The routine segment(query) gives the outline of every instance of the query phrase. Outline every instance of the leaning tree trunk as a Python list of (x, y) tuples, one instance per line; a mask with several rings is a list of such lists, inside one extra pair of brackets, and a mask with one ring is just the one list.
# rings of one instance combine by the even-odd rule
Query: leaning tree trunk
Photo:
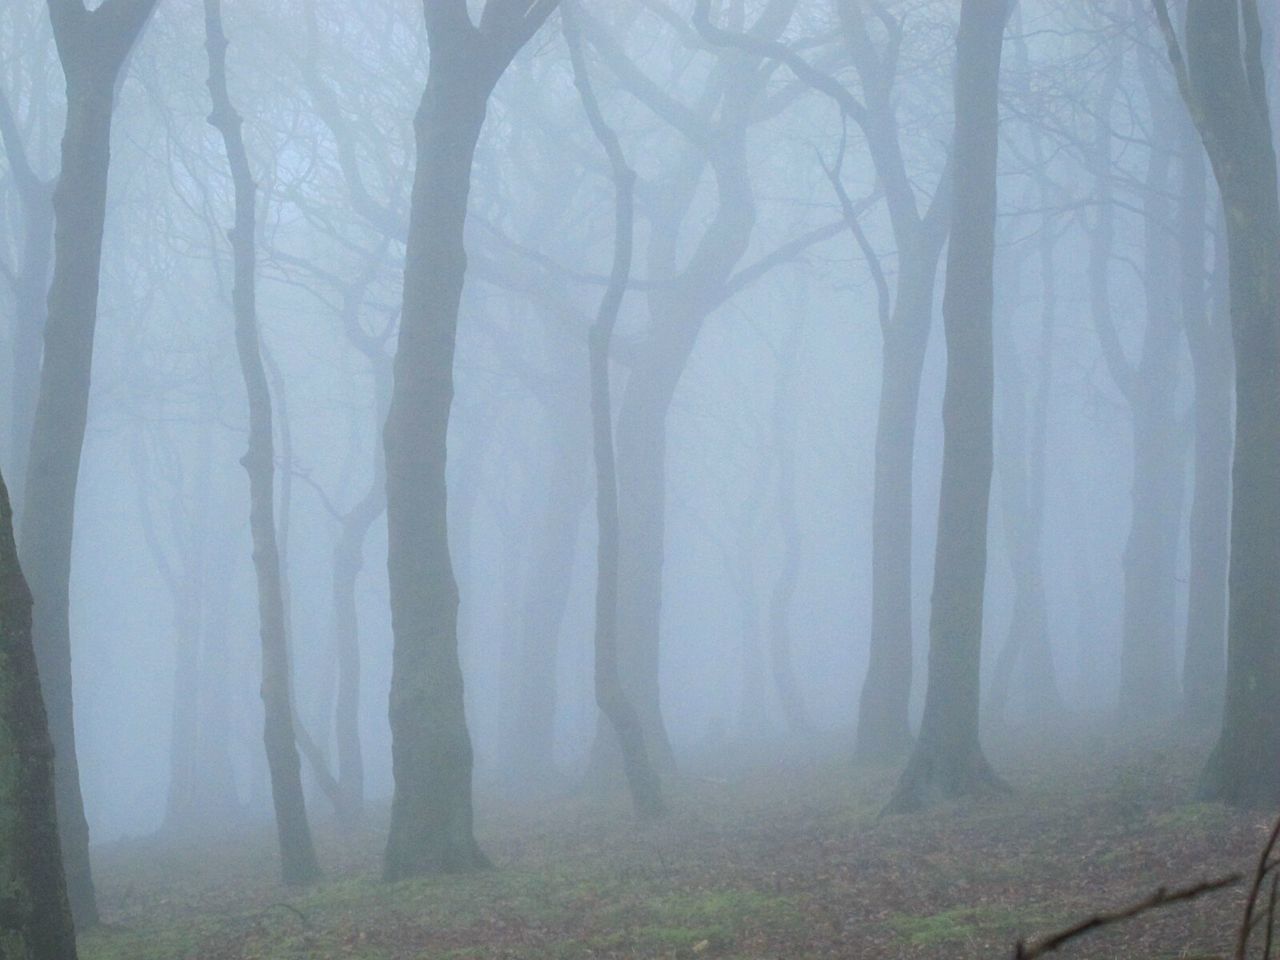
[(1224, 203), (1229, 255), (1231, 319), (1236, 370), (1236, 429), (1232, 476), (1233, 489), (1228, 587), (1228, 649), (1226, 695), (1221, 735), (1202, 776), (1204, 796), (1238, 805), (1273, 807), (1280, 799), (1280, 712), (1274, 708), (1280, 684), (1280, 492), (1280, 198), (1277, 194), (1276, 158), (1267, 97), (1256, 0), (1189, 0), (1186, 16), (1187, 58), (1185, 64), (1164, 1), (1156, 0), (1156, 7), (1184, 97), (1205, 143)]
[(0, 823), (0, 869), (5, 879), (4, 908), (0, 913), (0, 940), (4, 945), (4, 955), (33, 960), (76, 960), (76, 943), (60, 851), (55, 807), (53, 752), (32, 643), (32, 599), (19, 565), (13, 533), (11, 505), (4, 482), (0, 477)]
[(617, 137), (603, 119), (589, 79), (572, 7), (567, 2), (562, 13), (565, 36), (570, 50), (575, 82), (591, 127), (609, 157), (615, 189), (615, 242), (610, 280), (590, 332), (589, 347), (593, 451), (597, 482), (597, 516), (598, 530), (594, 682), (597, 705), (612, 726), (619, 745), (634, 807), (639, 818), (655, 818), (664, 812), (660, 781), (651, 761), (644, 727), (620, 680), (618, 653), (618, 602), (620, 526), (617, 475), (614, 453), (609, 366), (612, 337), (630, 274), (634, 231), (634, 187), (636, 175), (627, 164)]
[(229, 100), (226, 78), (226, 41), (222, 26), (220, 0), (204, 0), (210, 72), (208, 83), (213, 106), (209, 121), (222, 135), (234, 183), (235, 201), (234, 226), (229, 232), (234, 264), (233, 304), (237, 350), (248, 396), (249, 418), (249, 445), (242, 462), (250, 480), (250, 521), (258, 594), (262, 656), (262, 695), (265, 716), (264, 737), (281, 856), (282, 876), (288, 885), (312, 882), (319, 873), (307, 817), (292, 713), (285, 605), (275, 522), (273, 437), (271, 399), (262, 358), (256, 312), (255, 269), (255, 187), (241, 133), (241, 120)]
[(998, 788), (999, 782), (983, 755), (979, 741), (980, 659), (993, 441), (993, 395), (992, 320), (999, 76), (1005, 23), (1012, 5), (1001, 0), (962, 0), (955, 75), (954, 210), (943, 310), (947, 347), (947, 378), (943, 409), (944, 442), (926, 701), (920, 734), (888, 808), (899, 813), (922, 809), (941, 799), (977, 794)]
[(463, 680), (458, 653), (458, 591), (449, 551), (446, 484), (447, 435), (453, 396), (453, 365), (459, 310), (466, 270), (464, 232), (473, 158), (492, 89), (515, 55), (551, 12), (554, 0), (537, 0), (524, 11), (487, 4), (479, 28), (471, 24), (465, 3), (423, 0), (431, 56), (427, 83), (415, 120), (417, 154), (405, 259), (403, 304), (391, 402), (384, 432), (387, 477), (388, 565), (394, 642), (390, 702), (394, 791), (383, 876), (396, 879), (425, 872), (468, 870), (488, 863), (474, 838), (472, 799), (473, 752), (465, 716)]
[(61, 152), (60, 174), (53, 201), (55, 215), (54, 258), (44, 337), (44, 353), (26, 477), (20, 544), (33, 597), (33, 637), (53, 745), (57, 812), (68, 894), (75, 921), (82, 926), (96, 923), (98, 915), (89, 858), (88, 829), (80, 788), (73, 716), (69, 598), (76, 489), (87, 418), (110, 156), (110, 133), (115, 83), (129, 51), (157, 0), (107, 0), (89, 13), (79, 0), (49, 0), (50, 17), (67, 87), (67, 114)]

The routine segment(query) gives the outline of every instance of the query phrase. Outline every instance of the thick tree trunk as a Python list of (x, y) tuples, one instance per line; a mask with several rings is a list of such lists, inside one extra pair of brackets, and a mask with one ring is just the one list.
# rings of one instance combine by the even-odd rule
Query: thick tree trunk
[(307, 817), (293, 717), (284, 592), (275, 520), (273, 435), (271, 399), (262, 358), (256, 311), (255, 188), (241, 134), (241, 122), (228, 97), (226, 77), (226, 40), (222, 29), (220, 0), (205, 0), (206, 38), (210, 70), (208, 84), (213, 105), (209, 121), (222, 135), (235, 187), (234, 226), (228, 231), (234, 260), (233, 303), (236, 345), (247, 393), (249, 413), (249, 444), (242, 461), (250, 482), (250, 523), (257, 580), (262, 656), (262, 695), (265, 719), (264, 736), (281, 857), (282, 877), (287, 884), (307, 884), (319, 874)]
[(1276, 158), (1267, 102), (1257, 3), (1189, 0), (1186, 18), (1187, 57), (1185, 74), (1166, 8), (1156, 5), (1193, 115), (1208, 151), (1224, 203), (1230, 263), (1230, 302), (1236, 375), (1236, 425), (1233, 463), (1228, 615), (1228, 663), (1222, 732), (1203, 774), (1205, 796), (1237, 805), (1273, 807), (1280, 798), (1280, 712), (1274, 708), (1280, 684), (1280, 591), (1276, 585), (1280, 561), (1280, 200), (1277, 196)]
[(394, 365), (394, 386), (384, 434), (387, 470), (388, 562), (394, 642), (390, 713), (395, 787), (383, 875), (390, 880), (422, 873), (466, 870), (487, 865), (473, 834), (472, 787), (473, 752), (465, 716), (462, 674), (458, 657), (458, 591), (451, 562), (447, 529), (446, 456), (448, 426), (453, 396), (453, 363), (459, 308), (466, 270), (463, 236), (474, 151), (484, 121), (489, 93), (498, 78), (471, 23), (432, 31), (429, 79), (415, 119), (417, 161), (406, 253), (401, 329)]
[(19, 566), (13, 532), (13, 517), (5, 483), (0, 477), (0, 772), (0, 823), (0, 863), (5, 879), (4, 908), (0, 913), (0, 935), (5, 955), (37, 960), (75, 960), (77, 955), (74, 929), (67, 895), (55, 812), (53, 746), (48, 729), (32, 640), (32, 598)]
[(53, 20), (67, 84), (67, 115), (61, 155), (61, 173), (55, 192), (55, 264), (49, 292), (42, 370), (27, 471), (20, 543), (34, 601), (33, 635), (53, 743), (58, 816), (68, 893), (77, 924), (84, 927), (98, 920), (88, 849), (88, 830), (78, 776), (72, 698), (69, 596), (76, 489), (87, 416), (105, 211), (114, 83), (124, 50), (113, 64), (90, 54), (96, 38), (88, 14), (73, 3)]
[(943, 410), (944, 444), (934, 588), (930, 627), (929, 675), (922, 729), (888, 809), (897, 812), (919, 810), (941, 800), (995, 790), (999, 783), (983, 755), (979, 740), (980, 662), (993, 439), (992, 309), (998, 137), (998, 88), (1004, 29), (1011, 4), (986, 0), (962, 0), (955, 75), (954, 212), (943, 309), (947, 346), (947, 378)]

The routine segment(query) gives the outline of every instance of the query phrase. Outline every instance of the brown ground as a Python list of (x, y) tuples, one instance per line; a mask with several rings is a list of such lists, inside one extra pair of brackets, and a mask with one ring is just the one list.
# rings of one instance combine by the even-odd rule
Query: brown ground
[[(98, 856), (100, 899), (109, 926), (82, 938), (87, 960), (349, 958), (921, 958), (1008, 957), (1018, 936), (1033, 938), (1101, 909), (1125, 905), (1164, 884), (1173, 886), (1251, 867), (1271, 818), (1190, 802), (1202, 749), (1163, 745), (1118, 749), (1099, 741), (1046, 750), (994, 750), (996, 764), (1014, 789), (1010, 795), (912, 817), (878, 817), (893, 782), (893, 771), (863, 771), (833, 760), (793, 761), (718, 778), (690, 778), (672, 786), (671, 817), (655, 826), (637, 826), (621, 799), (564, 801), (533, 813), (492, 801), (479, 811), (483, 843), (498, 867), (482, 874), (385, 884), (376, 881), (381, 828), (343, 839), (322, 827), (321, 853), (329, 878), (308, 892), (292, 893), (275, 884), (270, 831), (183, 848), (150, 840), (105, 849)], [(1239, 887), (1156, 913), (1079, 941), (1064, 956), (1108, 958), (1185, 957), (1229, 954), (1245, 892)]]

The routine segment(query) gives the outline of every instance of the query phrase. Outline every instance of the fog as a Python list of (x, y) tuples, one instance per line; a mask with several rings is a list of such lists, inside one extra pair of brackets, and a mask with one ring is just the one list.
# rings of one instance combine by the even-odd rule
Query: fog
[[(316, 829), (321, 871), (341, 877), (334, 842), (382, 853), (387, 878), (466, 869), (500, 848), (499, 871), (523, 860), (486, 836), (504, 809), (552, 811), (614, 799), (611, 833), (654, 829), (642, 785), (660, 789), (666, 817), (718, 814), (700, 790), (781, 780), (819, 806), (845, 786), (910, 817), (1034, 804), (1044, 783), (1111, 783), (1135, 762), (1142, 805), (1225, 802), (1223, 817), (1256, 817), (1280, 801), (1280, 689), (1277, 326), (1275, 152), (1280, 25), (1271, 2), (1203, 0), (1147, 0), (560, 0), (370, 0), (13, 2), (0, 9), (0, 338), (9, 388), (0, 395), (0, 467), (13, 501), (18, 556), (31, 587), (72, 913), (111, 920), (133, 840), (192, 850), (243, 841), (269, 882), (294, 841)], [(1092, 910), (1191, 873), (1141, 867), (1140, 843)], [(97, 296), (93, 143), (110, 142)], [(600, 402), (603, 382), (617, 494), (600, 503)], [(1197, 937), (1235, 928), (1234, 901), (1212, 899)], [(77, 775), (88, 839), (80, 860), (66, 826)], [(1245, 858), (1261, 841), (1235, 818), (1220, 848)], [(622, 162), (634, 171), (634, 223), (621, 230)], [(732, 937), (678, 949), (755, 956)], [(624, 941), (611, 956), (692, 955)], [(614, 580), (600, 548), (617, 516)], [(844, 941), (845, 956), (925, 956), (873, 949)], [(286, 815), (290, 764), (306, 802)], [(251, 180), (236, 182), (236, 133)], [(69, 692), (57, 637), (69, 638)]]

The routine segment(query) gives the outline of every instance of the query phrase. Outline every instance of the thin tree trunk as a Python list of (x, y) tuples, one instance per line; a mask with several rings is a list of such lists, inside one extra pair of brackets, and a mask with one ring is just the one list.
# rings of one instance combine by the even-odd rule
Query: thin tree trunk
[(249, 418), (249, 445), (242, 462), (250, 480), (250, 520), (258, 594), (262, 656), (262, 695), (265, 716), (264, 737), (281, 857), (282, 877), (287, 884), (305, 884), (315, 879), (319, 872), (307, 818), (292, 708), (286, 619), (280, 557), (275, 523), (274, 466), (271, 399), (262, 357), (256, 311), (255, 272), (255, 186), (241, 134), (241, 120), (228, 98), (226, 75), (226, 39), (222, 28), (220, 0), (205, 0), (206, 42), (209, 59), (209, 86), (213, 107), (209, 120), (223, 138), (235, 188), (235, 219), (229, 234), (234, 262), (233, 302), (237, 350), (248, 396)]
[(1205, 248), (1207, 200), (1205, 155), (1190, 123), (1185, 125), (1191, 135), (1183, 143), (1182, 208), (1180, 231), (1182, 313), (1191, 354), (1194, 383), (1194, 485), (1189, 534), (1189, 580), (1184, 661), (1182, 679), (1183, 715), (1189, 723), (1202, 728), (1216, 725), (1222, 717), (1226, 670), (1227, 578), (1230, 530), (1233, 376), (1227, 278), (1225, 224), (1217, 230), (1212, 306), (1207, 295)]
[(929, 675), (922, 730), (888, 808), (896, 812), (916, 811), (943, 799), (997, 790), (1000, 783), (984, 758), (979, 740), (980, 662), (993, 439), (992, 309), (998, 137), (998, 88), (1004, 29), (1012, 4), (987, 0), (962, 0), (955, 71), (954, 214), (943, 309), (947, 346), (947, 378), (943, 409), (944, 443), (934, 589), (930, 628)]
[(87, 418), (104, 226), (114, 88), (124, 62), (157, 0), (108, 0), (89, 12), (80, 0), (49, 0), (49, 11), (67, 88), (67, 109), (58, 182), (54, 192), (54, 267), (49, 289), (42, 368), (25, 483), (20, 543), (33, 600), (33, 637), (53, 745), (57, 812), (69, 901), (78, 926), (94, 925), (98, 916), (89, 856), (88, 829), (80, 788), (73, 716), (69, 600), (76, 489)]
[(768, 652), (773, 681), (789, 732), (794, 736), (806, 736), (811, 728), (794, 668), (790, 620), (802, 559), (802, 536), (796, 513), (796, 456), (798, 437), (800, 371), (799, 362), (803, 329), (802, 320), (796, 320), (778, 360), (772, 416), (772, 437), (776, 463), (776, 499), (777, 521), (782, 541), (781, 565), (769, 599), (768, 620)]
[(21, 507), (40, 379), (41, 359), (53, 249), (54, 229), (53, 195), (56, 179), (42, 180), (31, 167), (27, 151), (5, 93), (0, 89), (0, 137), (3, 141), (22, 209), (23, 233), (21, 261), (14, 291), (14, 317), (12, 341), (12, 366), (10, 452), (11, 495), (17, 524), (21, 522)]
[(0, 758), (5, 772), (0, 781), (0, 823), (0, 860), (5, 878), (5, 909), (0, 912), (0, 937), (5, 945), (5, 954), (38, 960), (75, 960), (77, 955), (75, 934), (66, 889), (55, 810), (53, 748), (46, 719), (32, 640), (32, 598), (19, 566), (13, 532), (13, 517), (5, 481), (0, 480)]
[(661, 815), (664, 808), (659, 777), (651, 761), (645, 728), (620, 680), (618, 653), (618, 619), (620, 560), (620, 533), (618, 487), (614, 456), (609, 367), (611, 341), (630, 273), (633, 244), (633, 196), (636, 174), (628, 167), (617, 138), (601, 116), (587, 73), (572, 7), (567, 2), (562, 13), (564, 30), (572, 58), (575, 82), (593, 131), (609, 156), (615, 188), (615, 243), (610, 280), (590, 332), (589, 347), (594, 460), (597, 478), (597, 518), (598, 530), (594, 682), (597, 705), (612, 726), (619, 745), (636, 815), (647, 820)]

